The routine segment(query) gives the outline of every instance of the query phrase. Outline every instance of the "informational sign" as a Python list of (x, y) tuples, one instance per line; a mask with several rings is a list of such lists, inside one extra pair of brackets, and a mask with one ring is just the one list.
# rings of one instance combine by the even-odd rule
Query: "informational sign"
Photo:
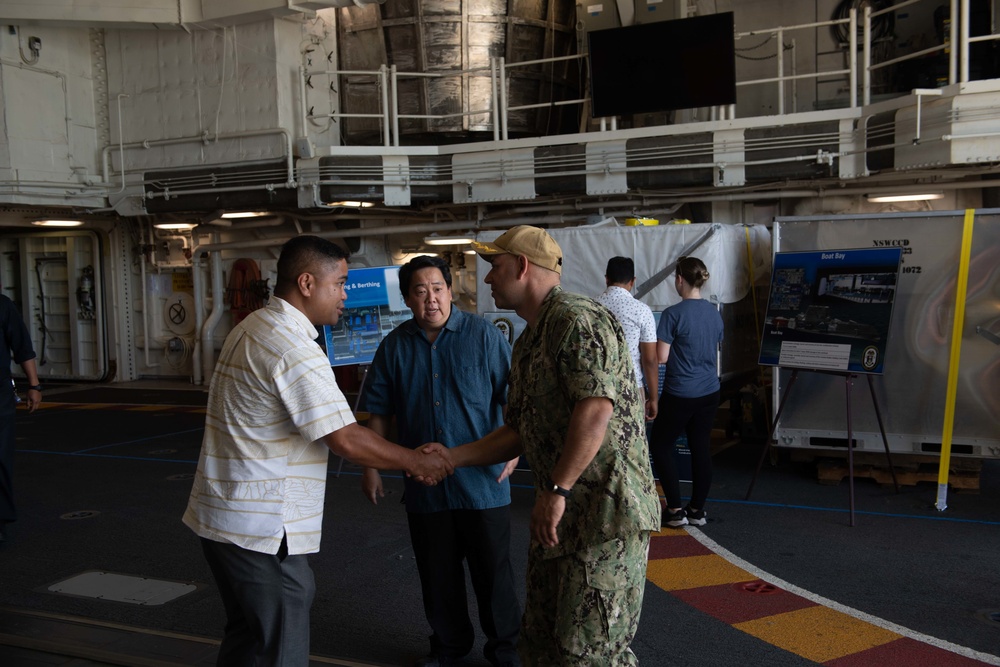
[(777, 252), (774, 257), (771, 286), (762, 337), (759, 363), (763, 365), (869, 374), (882, 374), (902, 253), (901, 247), (886, 247), (808, 252)]
[(330, 365), (335, 366), (370, 363), (382, 339), (399, 324), (413, 316), (404, 303), (399, 289), (398, 266), (350, 269), (345, 287), (347, 298), (344, 311), (336, 325), (323, 327), (323, 339)]

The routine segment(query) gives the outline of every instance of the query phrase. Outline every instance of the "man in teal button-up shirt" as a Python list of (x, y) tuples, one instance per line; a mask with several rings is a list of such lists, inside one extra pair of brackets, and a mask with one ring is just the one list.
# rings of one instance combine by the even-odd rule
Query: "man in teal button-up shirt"
[[(414, 317), (390, 332), (375, 354), (359, 409), (371, 413), (369, 427), (384, 436), (389, 435), (391, 418), (395, 417), (399, 444), (415, 448), (433, 440), (452, 447), (479, 438), (502, 425), (511, 349), (499, 330), (484, 319), (452, 308), (451, 273), (442, 258), (421, 256), (401, 268), (399, 278), (401, 292)], [(463, 560), (467, 561), (487, 642), (483, 652), (493, 665), (518, 665), (516, 645), (521, 614), (509, 558), (510, 522), (510, 491), (507, 476), (513, 464), (462, 468), (433, 488), (405, 479), (405, 500), (411, 536), (422, 587), (425, 612), (432, 630), (430, 655), (418, 665), (453, 665), (471, 650), (476, 636), (468, 612)], [(382, 494), (381, 478), (375, 469), (365, 470), (362, 489), (374, 504)]]

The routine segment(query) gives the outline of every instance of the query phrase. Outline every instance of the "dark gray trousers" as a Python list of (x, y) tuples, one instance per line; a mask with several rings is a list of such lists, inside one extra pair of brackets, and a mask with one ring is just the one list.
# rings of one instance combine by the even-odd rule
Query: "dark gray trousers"
[(287, 546), (284, 540), (277, 555), (270, 555), (247, 550), (231, 544), (201, 538), (202, 548), (213, 574), (227, 614), (225, 632), (216, 663), (219, 667), (306, 667), (309, 662), (310, 610), (315, 592), (315, 580), (306, 555), (287, 555)]
[(484, 649), (485, 657), (494, 665), (510, 662), (518, 665), (517, 646), (521, 615), (509, 554), (510, 542), (510, 505), (481, 510), (451, 510), (429, 513), (407, 513), (411, 538), (421, 583), (425, 614), (432, 629), (431, 652), (444, 660), (458, 661), (472, 650), (475, 640), (475, 632), (469, 615), (463, 560), (468, 564), (469, 576), (476, 595), (480, 623), (487, 640)]
[[(13, 397), (8, 398), (0, 398), (0, 529), (4, 523), (16, 521), (16, 514), (13, 492), (13, 472), (15, 441), (15, 413)], [(9, 392), (9, 386), (0, 386), (0, 392)]]

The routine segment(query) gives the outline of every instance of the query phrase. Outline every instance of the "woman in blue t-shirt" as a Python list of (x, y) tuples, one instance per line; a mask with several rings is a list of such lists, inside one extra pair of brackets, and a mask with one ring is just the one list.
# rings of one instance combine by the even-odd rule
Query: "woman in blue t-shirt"
[[(659, 400), (658, 413), (651, 432), (651, 451), (654, 467), (666, 497), (666, 506), (661, 525), (676, 527), (691, 524), (700, 526), (706, 523), (705, 505), (712, 479), (710, 451), (710, 437), (720, 396), (720, 384), (717, 367), (718, 352), (723, 333), (723, 322), (717, 307), (702, 298), (700, 289), (710, 276), (702, 260), (692, 257), (681, 257), (676, 266), (675, 287), (683, 301), (664, 310), (657, 328), (657, 347), (659, 362), (666, 364), (664, 384)], [(682, 508), (677, 468), (672, 452), (678, 437), (686, 433), (691, 456), (693, 491), (688, 505)]]

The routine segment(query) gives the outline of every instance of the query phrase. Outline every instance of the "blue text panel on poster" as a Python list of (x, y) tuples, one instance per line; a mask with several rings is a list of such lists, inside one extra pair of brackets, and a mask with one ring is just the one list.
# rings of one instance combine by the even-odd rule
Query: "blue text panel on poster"
[(759, 364), (794, 368), (855, 373), (882, 374), (898, 278), (902, 248), (896, 247), (775, 253), (769, 299), (761, 342)]
[(370, 363), (379, 344), (385, 335), (412, 315), (404, 303), (399, 289), (398, 266), (349, 269), (345, 289), (347, 296), (344, 312), (336, 325), (323, 327), (324, 343), (330, 363), (334, 366)]

